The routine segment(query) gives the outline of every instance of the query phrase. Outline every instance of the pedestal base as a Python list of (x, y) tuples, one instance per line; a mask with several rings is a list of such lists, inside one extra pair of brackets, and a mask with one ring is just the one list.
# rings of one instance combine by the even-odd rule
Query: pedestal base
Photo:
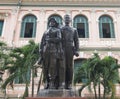
[(27, 97), (24, 99), (86, 99), (88, 98), (75, 97)]
[(36, 97), (26, 97), (26, 99), (85, 99), (87, 98), (82, 98), (78, 96), (78, 94), (75, 90), (71, 89), (72, 90), (60, 89), (41, 89)]
[(41, 89), (38, 94), (37, 97), (74, 97), (78, 96), (77, 92), (71, 89), (72, 90), (58, 89)]

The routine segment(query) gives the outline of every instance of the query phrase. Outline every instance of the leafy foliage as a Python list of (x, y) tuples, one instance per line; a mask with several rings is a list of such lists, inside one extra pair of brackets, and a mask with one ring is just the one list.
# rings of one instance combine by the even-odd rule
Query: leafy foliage
[[(4, 71), (3, 72), (2, 67), (4, 67), (4, 65), (8, 56), (6, 53), (6, 44), (5, 43), (0, 41), (0, 72), (3, 73)], [(0, 76), (0, 81), (2, 81), (2, 76)]]
[[(100, 86), (101, 84), (104, 88), (104, 96), (103, 94), (104, 99), (105, 99), (106, 94), (110, 94), (111, 92), (111, 99), (115, 98), (114, 97), (115, 92), (115, 88), (114, 84), (118, 82), (119, 82), (120, 78), (119, 80), (118, 70), (120, 67), (118, 64), (116, 59), (110, 56), (107, 56), (102, 59), (101, 59), (97, 53), (94, 53), (94, 55), (92, 57), (87, 59), (87, 60), (83, 62), (82, 66), (80, 66), (75, 74), (75, 77), (74, 82), (77, 83), (81, 83), (82, 81), (83, 85), (79, 90), (80, 96), (82, 91), (87, 85), (91, 92), (91, 84), (93, 84), (93, 87), (95, 95), (95, 99), (97, 99), (97, 92), (99, 96), (100, 99), (101, 95), (100, 97), (101, 91)], [(83, 78), (86, 79), (84, 83), (82, 80)], [(98, 93), (97, 90), (97, 86), (98, 88)]]
[[(8, 70), (9, 72), (9, 76), (5, 81), (2, 86), (3, 89), (5, 89), (7, 85), (11, 85), (12, 88), (13, 86), (14, 81), (16, 83), (24, 83), (26, 84), (26, 88), (29, 86), (31, 71), (33, 68), (34, 70), (34, 66), (33, 66), (38, 59), (39, 56), (38, 49), (39, 48), (37, 43), (36, 45), (34, 41), (29, 41), (29, 44), (24, 46), (20, 48), (18, 48), (12, 49), (9, 55), (9, 58), (8, 58), (4, 67), (5, 68), (1, 68), (4, 70)], [(26, 91), (28, 91), (28, 89), (25, 90), (25, 93), (29, 93), (27, 92)], [(34, 75), (36, 75), (35, 73)]]

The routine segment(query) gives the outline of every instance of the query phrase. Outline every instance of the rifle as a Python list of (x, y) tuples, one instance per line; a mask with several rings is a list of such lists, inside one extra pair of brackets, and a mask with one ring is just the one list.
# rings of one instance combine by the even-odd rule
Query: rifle
[(43, 58), (41, 56), (34, 65), (35, 66), (42, 68), (42, 66)]
[(43, 60), (43, 58), (41, 57), (39, 58), (37, 63), (39, 64), (37, 65), (41, 65)]

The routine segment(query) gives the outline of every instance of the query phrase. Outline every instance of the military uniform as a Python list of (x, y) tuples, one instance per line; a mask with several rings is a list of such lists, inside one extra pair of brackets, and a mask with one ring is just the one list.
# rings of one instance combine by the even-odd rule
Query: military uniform
[(67, 26), (65, 26), (61, 28), (62, 38), (62, 44), (64, 52), (65, 58), (65, 88), (67, 89), (71, 88), (73, 76), (73, 56), (77, 54), (75, 53), (79, 50), (79, 46), (78, 33), (76, 29), (66, 25)]
[(57, 88), (59, 87), (59, 84), (60, 86), (63, 81), (64, 83), (64, 77), (58, 74), (62, 71), (64, 75), (64, 70), (62, 66), (65, 66), (60, 64), (62, 64), (62, 56), (63, 58), (62, 54), (63, 54), (61, 42), (61, 33), (60, 29), (59, 29), (55, 27), (50, 27), (44, 34), (42, 39), (41, 46), (42, 51), (43, 63), (43, 68), (44, 80), (48, 82), (47, 83), (50, 89)]

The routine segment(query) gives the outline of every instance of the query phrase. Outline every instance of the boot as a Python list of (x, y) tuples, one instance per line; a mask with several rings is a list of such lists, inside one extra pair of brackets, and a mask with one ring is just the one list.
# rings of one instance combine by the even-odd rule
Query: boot
[(49, 83), (47, 83), (46, 85), (45, 83), (44, 89), (48, 89), (49, 87)]

